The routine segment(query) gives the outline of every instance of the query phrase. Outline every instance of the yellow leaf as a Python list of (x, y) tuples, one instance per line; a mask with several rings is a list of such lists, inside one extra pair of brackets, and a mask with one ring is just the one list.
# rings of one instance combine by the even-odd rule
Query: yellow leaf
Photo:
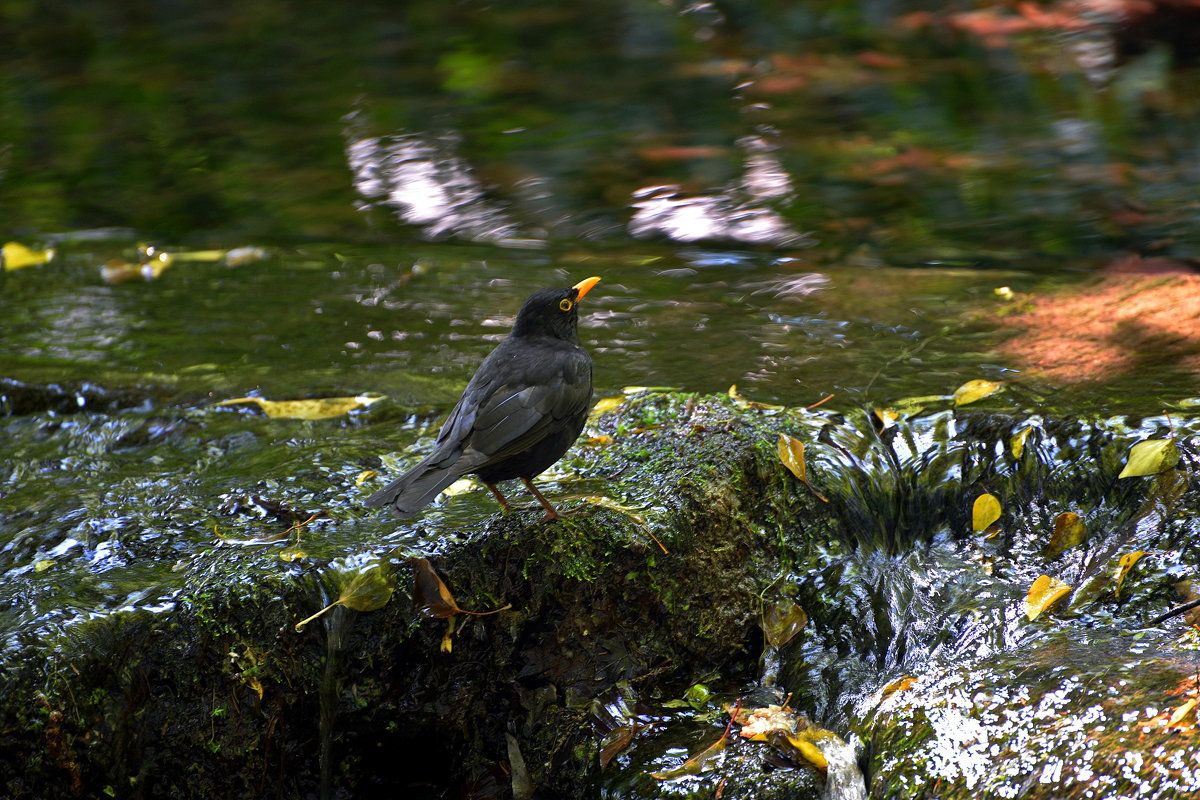
[(256, 403), (268, 417), (311, 420), (331, 418), (343, 415), (360, 408), (368, 406), (384, 398), (384, 395), (364, 394), (353, 397), (320, 398), (300, 400), (274, 401), (256, 397), (244, 397), (217, 402), (213, 406), (224, 406), (242, 403)]
[(46, 263), (53, 259), (55, 252), (53, 248), (37, 251), (33, 250), (26, 246), (16, 242), (7, 242), (0, 249), (0, 260), (5, 271), (13, 271), (27, 267)]
[(775, 731), (768, 735), (768, 739), (772, 745), (789, 757), (796, 757), (822, 771), (826, 771), (828, 767), (827, 759), (818, 747), (813, 743), (813, 738), (821, 738), (820, 734), (826, 733), (817, 729), (810, 729), (799, 732)]
[(1067, 550), (1082, 543), (1086, 536), (1086, 527), (1079, 515), (1073, 512), (1064, 512), (1057, 516), (1054, 523), (1054, 530), (1048, 543), (1043, 551), (1043, 555), (1048, 558), (1055, 558)]
[(279, 552), (279, 559), (288, 562), (300, 561), (307, 558), (307, 553), (299, 547), (290, 547)]
[(974, 502), (972, 510), (972, 526), (975, 531), (980, 532), (984, 531), (999, 519), (1002, 513), (1000, 501), (992, 494), (981, 494)]
[(394, 579), (385, 564), (376, 562), (348, 576), (342, 574), (341, 579), (347, 579), (336, 600), (294, 626), (297, 631), (301, 630), (309, 623), (336, 606), (341, 605), (359, 611), (372, 611), (380, 609), (390, 601), (394, 590)]
[(1029, 590), (1025, 602), (1025, 614), (1030, 621), (1034, 620), (1042, 613), (1050, 608), (1072, 591), (1072, 587), (1048, 575), (1043, 575), (1034, 581)]
[(1146, 440), (1134, 444), (1130, 450), (1126, 464), (1118, 478), (1145, 476), (1160, 473), (1177, 463), (1179, 459), (1179, 453), (1172, 438)]
[(1196, 723), (1196, 716), (1197, 698), (1191, 698), (1181, 705), (1174, 709), (1167, 722), (1167, 727), (1194, 727)]
[(375, 470), (364, 470), (357, 475), (355, 479), (355, 485), (360, 486), (364, 483), (379, 476), (379, 473)]
[(1032, 426), (1028, 426), (1010, 438), (1010, 450), (1015, 460), (1020, 458), (1022, 453), (1027, 439), (1033, 429)]
[(34, 567), (36, 572), (42, 572), (52, 567), (55, 563), (55, 559), (42, 559), (35, 562)]
[(444, 489), (442, 493), (448, 497), (456, 496), (473, 492), (481, 488), (472, 478), (461, 478)]
[(878, 421), (880, 428), (885, 429), (890, 427), (901, 418), (901, 414), (896, 411), (888, 409), (882, 409), (876, 408), (871, 410)]
[(805, 448), (802, 441), (782, 434), (778, 434), (777, 453), (781, 461), (793, 475), (803, 482), (816, 497), (823, 502), (829, 502), (826, 498), (819, 494), (806, 477), (806, 468), (804, 456)]
[(799, 440), (779, 433), (777, 447), (778, 456), (782, 462), (793, 475), (802, 481), (807, 481), (804, 454), (804, 444)]
[(261, 701), (263, 697), (263, 687), (260, 680), (255, 676), (249, 676), (244, 679), (244, 681), (256, 694), (259, 700)]
[(447, 619), (447, 627), (441, 640), (439, 648), (442, 653), (452, 653), (452, 638), (455, 627), (455, 617), (452, 616)]
[(785, 406), (758, 402), (750, 400), (741, 395), (737, 390), (736, 384), (729, 386), (728, 395), (737, 407), (754, 410), (769, 411), (773, 411), (782, 410)]
[(584, 441), (584, 444), (588, 446), (603, 446), (611, 444), (614, 439), (608, 435), (598, 435), (600, 436), (590, 437)]
[(1115, 596), (1119, 598), (1120, 592), (1126, 577), (1135, 564), (1143, 557), (1150, 554), (1146, 551), (1135, 551), (1122, 555), (1119, 560), (1117, 568), (1114, 573), (1114, 577), (1116, 582), (1115, 591)]
[(612, 396), (602, 398), (595, 404), (592, 410), (593, 415), (598, 416), (612, 411), (621, 406), (625, 403), (627, 398), (623, 396)]
[(880, 692), (880, 700), (885, 699), (895, 693), (906, 691), (914, 686), (918, 682), (918, 678), (911, 676), (904, 676), (887, 684)]
[(966, 382), (953, 393), (953, 402), (955, 406), (960, 406), (975, 402), (994, 393), (1002, 386), (1002, 382), (977, 379)]
[(1001, 286), (993, 289), (993, 294), (1005, 301), (1010, 301), (1015, 298), (1015, 294), (1011, 288), (1007, 286)]
[(764, 608), (761, 625), (768, 643), (771, 647), (780, 648), (793, 639), (807, 624), (809, 619), (807, 613), (797, 604), (789, 600), (771, 604)]

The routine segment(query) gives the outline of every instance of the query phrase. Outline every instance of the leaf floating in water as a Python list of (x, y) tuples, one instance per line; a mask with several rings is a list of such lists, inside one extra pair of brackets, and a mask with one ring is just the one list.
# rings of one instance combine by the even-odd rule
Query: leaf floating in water
[(753, 741), (767, 741), (770, 734), (780, 731), (790, 733), (795, 732), (800, 723), (795, 712), (786, 702), (782, 705), (770, 705), (764, 708), (740, 710), (735, 720), (741, 727), (739, 733), (741, 737)]
[(414, 570), (414, 585), (413, 600), (419, 611), (426, 616), (434, 618), (448, 618), (460, 613), (474, 616), (484, 616), (494, 614), (511, 608), (511, 604), (486, 612), (467, 611), (458, 606), (451, 592), (433, 568), (428, 559), (417, 558), (413, 560)]
[(809, 618), (806, 612), (797, 604), (789, 600), (771, 604), (764, 608), (761, 624), (766, 638), (770, 646), (777, 649), (787, 644), (807, 625)]
[(1000, 501), (993, 495), (984, 493), (975, 499), (972, 510), (972, 525), (974, 531), (981, 532), (985, 531), (1000, 518), (1002, 511)]
[(768, 411), (778, 411), (784, 409), (783, 405), (770, 404), (749, 400), (738, 393), (736, 384), (729, 386), (728, 395), (733, 401), (735, 406), (742, 408), (753, 410)]
[(360, 486), (366, 482), (379, 476), (379, 473), (375, 470), (364, 470), (357, 475), (355, 479), (355, 485)]
[(975, 379), (965, 383), (956, 390), (953, 395), (953, 402), (955, 406), (963, 406), (980, 400), (996, 392), (1002, 386), (1002, 382)]
[(35, 572), (44, 572), (56, 563), (54, 559), (41, 559), (35, 562), (34, 567)]
[(829, 502), (826, 498), (819, 494), (808, 480), (806, 476), (805, 449), (804, 443), (783, 433), (778, 434), (777, 451), (780, 460), (793, 475), (803, 482), (816, 497), (823, 502)]
[(1033, 430), (1032, 426), (1028, 426), (1010, 438), (1010, 450), (1014, 459), (1020, 459), (1023, 452), (1026, 441), (1029, 435)]
[(1175, 465), (1179, 460), (1179, 453), (1172, 438), (1146, 440), (1134, 444), (1129, 453), (1126, 464), (1118, 478), (1135, 477), (1157, 474)]
[(54, 257), (56, 251), (52, 248), (41, 250), (34, 250), (22, 244), (15, 242), (7, 242), (0, 249), (0, 260), (4, 271), (13, 271), (50, 262)]
[(246, 403), (256, 403), (268, 417), (278, 418), (314, 420), (341, 416), (384, 399), (385, 395), (371, 394), (363, 394), (352, 397), (319, 398), (300, 400), (274, 401), (256, 397), (243, 397), (217, 402), (215, 407)]
[(1136, 563), (1143, 557), (1150, 554), (1148, 551), (1134, 551), (1121, 556), (1114, 574), (1115, 582), (1115, 596), (1119, 598), (1124, 581), (1128, 574)]
[(295, 625), (295, 630), (300, 631), (309, 623), (335, 607), (340, 605), (359, 611), (373, 611), (384, 607), (390, 600), (394, 590), (394, 580), (384, 564), (376, 563), (354, 573), (344, 585), (337, 599), (316, 613)]
[(1082, 543), (1086, 537), (1086, 527), (1079, 515), (1073, 512), (1065, 512), (1058, 515), (1055, 520), (1053, 533), (1043, 552), (1044, 557), (1054, 559), (1067, 550)]
[(1057, 579), (1047, 575), (1043, 575), (1034, 581), (1029, 590), (1025, 602), (1025, 615), (1031, 621), (1050, 608), (1072, 591), (1072, 587)]

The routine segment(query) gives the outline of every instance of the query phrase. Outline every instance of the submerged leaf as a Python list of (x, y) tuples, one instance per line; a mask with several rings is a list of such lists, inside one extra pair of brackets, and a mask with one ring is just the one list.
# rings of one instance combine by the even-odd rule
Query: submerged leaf
[(986, 397), (996, 392), (1003, 384), (999, 382), (980, 379), (975, 379), (965, 383), (956, 390), (953, 395), (953, 402), (955, 406), (960, 406), (970, 404)]
[(1002, 513), (1000, 501), (993, 495), (985, 493), (976, 498), (973, 504), (972, 513), (972, 526), (974, 531), (981, 532), (986, 530), (999, 519)]
[(1126, 464), (1117, 478), (1145, 476), (1159, 473), (1175, 465), (1179, 460), (1179, 453), (1172, 438), (1145, 440), (1134, 444), (1130, 450)]
[(906, 691), (918, 683), (919, 678), (912, 676), (904, 676), (889, 683), (880, 690), (880, 701), (886, 699), (896, 693)]
[(1048, 575), (1042, 575), (1030, 586), (1025, 603), (1025, 614), (1030, 621), (1034, 620), (1042, 613), (1050, 608), (1072, 591), (1072, 587), (1065, 583)]
[(626, 748), (632, 741), (635, 732), (633, 725), (621, 725), (609, 733), (605, 739), (599, 757), (601, 770), (611, 762), (613, 758)]
[(1055, 520), (1053, 533), (1042, 554), (1048, 558), (1055, 558), (1067, 550), (1082, 543), (1086, 536), (1086, 527), (1079, 515), (1073, 512), (1065, 512), (1058, 515)]
[(343, 415), (360, 408), (368, 406), (384, 398), (381, 394), (363, 394), (352, 397), (341, 397), (280, 401), (274, 401), (256, 397), (243, 397), (217, 402), (214, 406), (225, 406), (242, 403), (256, 403), (268, 417), (275, 418), (302, 419), (310, 420), (331, 418)]
[(1010, 450), (1014, 459), (1020, 459), (1027, 439), (1029, 435), (1033, 430), (1032, 426), (1027, 426), (1019, 432), (1011, 437), (1010, 442)]
[(1146, 551), (1135, 551), (1122, 555), (1119, 560), (1117, 568), (1114, 573), (1115, 583), (1115, 596), (1119, 598), (1123, 583), (1128, 574), (1135, 564), (1143, 557), (1150, 554)]
[(668, 770), (651, 774), (652, 777), (658, 780), (669, 780), (690, 775), (697, 775), (711, 768), (710, 761), (728, 746), (728, 737), (723, 735), (720, 739), (702, 751), (690, 757), (678, 767)]
[(368, 469), (361, 472), (355, 477), (355, 485), (359, 486), (371, 479), (378, 477), (379, 473), (375, 470)]
[(797, 604), (789, 600), (770, 604), (764, 608), (762, 619), (762, 626), (765, 637), (770, 645), (777, 649), (783, 646), (793, 639), (807, 624), (809, 619), (807, 613)]

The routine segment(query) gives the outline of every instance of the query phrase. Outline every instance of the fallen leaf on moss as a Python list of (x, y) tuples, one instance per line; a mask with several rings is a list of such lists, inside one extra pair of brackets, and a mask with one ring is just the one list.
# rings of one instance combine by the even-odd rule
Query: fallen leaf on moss
[(764, 403), (747, 399), (738, 392), (736, 384), (729, 386), (728, 395), (733, 401), (735, 406), (746, 409), (765, 411), (778, 411), (784, 409), (784, 406), (780, 405)]
[(805, 448), (803, 442), (787, 435), (778, 433), (777, 453), (780, 460), (793, 475), (805, 484), (816, 497), (823, 502), (830, 502), (818, 493), (806, 477)]
[(467, 611), (459, 607), (447, 586), (437, 574), (427, 558), (412, 559), (414, 567), (414, 585), (413, 600), (419, 611), (426, 616), (436, 618), (445, 618), (460, 614), (475, 616), (486, 616), (510, 609), (511, 604), (486, 612)]
[(320, 398), (297, 400), (274, 401), (256, 397), (244, 397), (221, 401), (212, 405), (216, 407), (245, 403), (256, 403), (268, 417), (278, 418), (314, 420), (337, 417), (370, 405), (384, 398), (384, 395), (368, 394), (351, 397)]
[(1034, 581), (1029, 590), (1025, 602), (1025, 616), (1032, 621), (1053, 606), (1072, 591), (1072, 587), (1057, 579), (1047, 575), (1043, 575)]

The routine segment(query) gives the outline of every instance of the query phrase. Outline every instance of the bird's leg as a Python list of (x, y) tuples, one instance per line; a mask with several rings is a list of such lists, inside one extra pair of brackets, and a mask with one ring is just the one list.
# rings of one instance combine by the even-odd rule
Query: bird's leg
[(529, 479), (525, 478), (521, 478), (522, 482), (535, 497), (546, 511), (546, 513), (542, 519), (542, 522), (547, 522), (554, 521), (560, 518), (560, 515), (555, 508), (541, 493)]
[(494, 484), (489, 483), (485, 484), (490, 491), (502, 507), (502, 514), (506, 515), (512, 511), (512, 507), (511, 506), (505, 497)]

